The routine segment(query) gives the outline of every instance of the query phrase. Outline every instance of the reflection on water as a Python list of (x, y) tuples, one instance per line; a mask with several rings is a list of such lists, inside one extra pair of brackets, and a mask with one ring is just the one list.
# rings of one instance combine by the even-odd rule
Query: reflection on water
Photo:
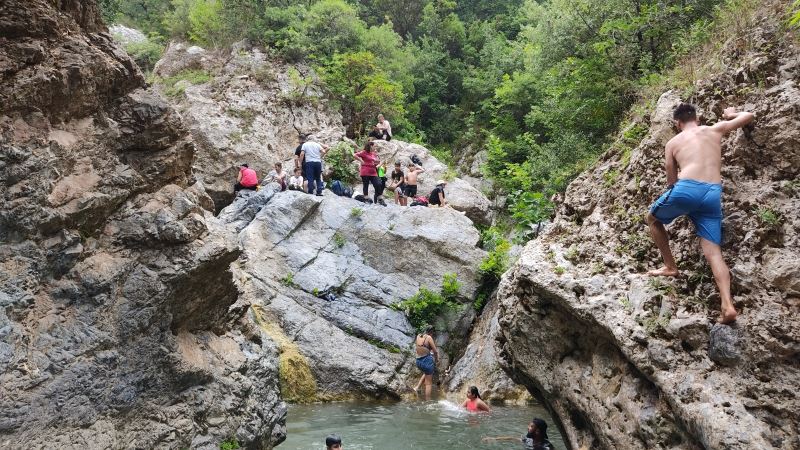
[(456, 449), (522, 449), (521, 443), (509, 442), (483, 443), (480, 438), (487, 436), (521, 436), (526, 432), (529, 421), (534, 417), (541, 417), (547, 421), (550, 440), (558, 450), (567, 449), (547, 411), (539, 405), (517, 406), (492, 406), (492, 413), (468, 413), (452, 402), (442, 401), (410, 403), (338, 403), (289, 406), (287, 422), (288, 439), (278, 447), (282, 450), (325, 450), (324, 439), (330, 432), (342, 436), (344, 450), (389, 450), (412, 449), (447, 450)]

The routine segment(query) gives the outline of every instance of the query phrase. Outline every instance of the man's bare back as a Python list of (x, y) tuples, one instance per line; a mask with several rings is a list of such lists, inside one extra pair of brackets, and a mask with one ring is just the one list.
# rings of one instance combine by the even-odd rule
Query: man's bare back
[(745, 112), (737, 112), (732, 108), (727, 108), (722, 118), (731, 120), (723, 120), (712, 126), (702, 126), (695, 123), (685, 124), (681, 132), (671, 139), (666, 146), (666, 165), (668, 184), (672, 185), (679, 179), (688, 179), (710, 183), (721, 183), (721, 142), (722, 136), (733, 130), (741, 127), (752, 120), (752, 114)]
[(424, 172), (424, 169), (414, 166), (409, 169), (405, 177), (406, 184), (413, 186), (417, 184), (417, 178), (420, 173)]

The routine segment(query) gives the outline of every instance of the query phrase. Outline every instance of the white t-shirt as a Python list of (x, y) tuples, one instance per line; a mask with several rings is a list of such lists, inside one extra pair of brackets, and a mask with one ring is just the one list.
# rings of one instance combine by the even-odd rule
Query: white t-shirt
[(305, 152), (305, 158), (306, 162), (321, 162), (321, 155), (322, 147), (319, 143), (315, 142), (305, 142), (302, 147), (302, 151)]
[(289, 180), (289, 186), (301, 187), (303, 183), (303, 178), (300, 176), (291, 176)]
[(392, 132), (390, 122), (387, 120), (385, 118), (382, 124), (380, 122), (377, 124), (380, 129), (385, 129), (390, 137), (391, 135), (392, 137)]

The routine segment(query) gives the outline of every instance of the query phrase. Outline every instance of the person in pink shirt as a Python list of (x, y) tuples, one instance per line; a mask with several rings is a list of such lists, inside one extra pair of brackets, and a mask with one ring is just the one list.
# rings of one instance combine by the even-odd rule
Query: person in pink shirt
[(234, 193), (235, 193), (241, 190), (256, 190), (258, 183), (258, 178), (255, 170), (249, 168), (248, 164), (242, 164), (240, 167), (239, 173), (237, 177), (237, 181), (234, 187)]
[(378, 199), (381, 193), (381, 181), (378, 176), (377, 167), (380, 162), (378, 155), (373, 150), (374, 143), (371, 141), (367, 141), (363, 150), (354, 154), (354, 158), (361, 164), (359, 172), (362, 180), (363, 196), (368, 198), (368, 188), (371, 183), (375, 191), (374, 202), (378, 204)]

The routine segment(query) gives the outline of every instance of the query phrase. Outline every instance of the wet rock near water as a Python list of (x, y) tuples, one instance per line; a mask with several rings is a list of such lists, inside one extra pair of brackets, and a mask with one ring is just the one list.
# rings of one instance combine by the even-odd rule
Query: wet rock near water
[[(728, 69), (696, 84), (694, 97), (704, 124), (719, 121), (724, 107), (735, 106), (755, 112), (755, 123), (726, 137), (723, 142), (723, 199), (725, 238), (722, 251), (731, 269), (734, 300), (740, 315), (735, 325), (716, 325), (720, 302), (712, 274), (704, 261), (690, 221), (681, 218), (667, 228), (682, 278), (649, 278), (642, 273), (662, 263), (641, 217), (666, 186), (663, 164), (663, 147), (673, 134), (671, 111), (683, 99), (673, 90), (662, 95), (651, 114), (623, 128), (629, 131), (637, 126), (648, 130), (636, 146), (621, 140), (595, 166), (572, 181), (558, 207), (558, 215), (543, 237), (528, 244), (500, 287), (498, 344), (503, 365), (516, 381), (524, 383), (557, 413), (565, 436), (574, 448), (677, 448), (776, 449), (800, 447), (800, 404), (795, 393), (800, 371), (796, 363), (800, 350), (800, 322), (795, 271), (800, 247), (799, 190), (795, 189), (800, 141), (798, 47), (771, 18), (782, 15), (775, 3), (766, 4), (759, 14), (746, 51), (729, 43), (721, 55)], [(753, 80), (769, 80), (763, 87)]]

